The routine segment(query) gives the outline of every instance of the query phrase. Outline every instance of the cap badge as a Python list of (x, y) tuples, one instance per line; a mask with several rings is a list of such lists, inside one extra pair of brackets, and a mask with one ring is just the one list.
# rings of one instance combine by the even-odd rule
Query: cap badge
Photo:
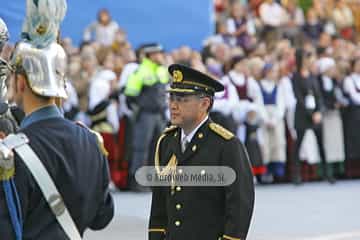
[(173, 73), (173, 78), (175, 83), (180, 83), (183, 79), (183, 75), (181, 71), (177, 70), (176, 69)]

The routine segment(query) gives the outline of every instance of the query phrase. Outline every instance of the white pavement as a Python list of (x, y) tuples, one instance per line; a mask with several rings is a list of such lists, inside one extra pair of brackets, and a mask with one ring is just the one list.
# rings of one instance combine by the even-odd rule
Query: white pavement
[[(325, 182), (319, 183), (308, 183), (298, 187), (288, 184), (281, 185), (261, 186), (256, 186), (256, 200), (253, 220), (248, 238), (248, 240), (360, 240), (360, 180), (353, 180), (351, 181), (341, 181), (334, 185), (331, 185)], [(116, 203), (116, 216), (108, 228), (100, 232), (94, 232), (88, 231), (85, 235), (85, 240), (147, 240), (147, 224), (151, 199), (151, 193), (139, 193), (119, 192), (114, 194), (114, 198)]]

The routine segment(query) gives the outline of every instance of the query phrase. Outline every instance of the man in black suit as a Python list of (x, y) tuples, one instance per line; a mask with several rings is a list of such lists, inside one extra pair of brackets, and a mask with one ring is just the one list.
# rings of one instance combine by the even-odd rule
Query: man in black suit
[[(246, 239), (253, 211), (254, 201), (254, 193), (253, 176), (245, 148), (231, 132), (212, 122), (208, 115), (212, 105), (214, 93), (224, 89), (223, 85), (217, 81), (202, 73), (182, 65), (174, 64), (169, 67), (169, 73), (173, 76), (173, 81), (169, 90), (170, 94), (170, 106), (172, 127), (168, 128), (159, 139), (155, 156), (155, 166), (160, 176), (166, 169), (175, 169), (180, 173), (182, 167), (191, 166), (205, 167), (212, 166), (225, 166), (233, 169), (236, 175), (235, 181), (228, 185), (220, 186), (182, 186), (178, 184), (167, 186), (154, 187), (149, 228), (149, 240), (183, 240), (216, 239), (241, 240)], [(205, 175), (205, 169), (198, 173)], [(161, 171), (161, 166), (166, 166)]]

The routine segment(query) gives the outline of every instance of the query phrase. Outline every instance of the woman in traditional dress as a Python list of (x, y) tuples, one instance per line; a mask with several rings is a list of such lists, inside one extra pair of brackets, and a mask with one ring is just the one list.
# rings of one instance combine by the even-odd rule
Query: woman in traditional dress
[(297, 101), (295, 113), (295, 126), (297, 138), (294, 154), (295, 166), (295, 171), (293, 177), (294, 184), (300, 184), (302, 180), (300, 172), (300, 158), (299, 153), (302, 142), (306, 132), (309, 128), (314, 131), (317, 141), (321, 159), (321, 165), (323, 170), (324, 176), (329, 182), (333, 183), (336, 181), (328, 170), (323, 144), (322, 121), (322, 115), (321, 110), (323, 109), (323, 105), (320, 91), (315, 78), (311, 72), (310, 69), (314, 61), (314, 57), (310, 56), (302, 49), (298, 49), (296, 52), (296, 62), (297, 68), (292, 78), (294, 90)]
[(336, 93), (339, 87), (336, 82), (334, 78), (336, 73), (336, 64), (334, 59), (326, 57), (327, 58), (321, 58), (318, 63), (320, 74), (318, 79), (320, 87), (324, 102), (323, 123), (323, 130), (324, 146), (326, 158), (327, 161), (330, 165), (329, 171), (334, 172), (334, 167), (344, 162), (345, 158), (344, 146), (343, 127), (340, 110), (339, 109), (341, 104), (337, 101)]

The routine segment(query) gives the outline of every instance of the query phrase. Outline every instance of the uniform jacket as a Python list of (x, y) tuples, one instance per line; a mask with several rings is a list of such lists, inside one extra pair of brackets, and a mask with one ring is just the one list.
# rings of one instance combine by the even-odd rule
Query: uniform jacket
[[(30, 146), (38, 156), (48, 171), (60, 193), (81, 235), (88, 228), (95, 230), (102, 229), (109, 223), (113, 216), (114, 210), (112, 198), (108, 191), (109, 180), (107, 159), (99, 148), (95, 134), (87, 129), (67, 120), (62, 118), (55, 105), (41, 109), (29, 115), (22, 123), (20, 131), (28, 137)], [(23, 219), (23, 240), (63, 240), (68, 239), (61, 227), (57, 222), (32, 175), (20, 158), (15, 154), (15, 181), (20, 200)], [(6, 203), (2, 184), (0, 184), (0, 239), (11, 240), (15, 238)]]
[(233, 168), (236, 173), (236, 181), (230, 185), (223, 187), (199, 187), (194, 186), (154, 187), (149, 228), (149, 240), (191, 240), (246, 239), (253, 210), (254, 198), (254, 192), (253, 179), (246, 151), (240, 141), (228, 131), (215, 124), (209, 119), (198, 129), (184, 153), (181, 152), (180, 142), (181, 129), (175, 127), (165, 132), (165, 136), (160, 143), (159, 154), (161, 165), (167, 165), (170, 158), (174, 153), (178, 161), (178, 168), (182, 166), (227, 166)]

